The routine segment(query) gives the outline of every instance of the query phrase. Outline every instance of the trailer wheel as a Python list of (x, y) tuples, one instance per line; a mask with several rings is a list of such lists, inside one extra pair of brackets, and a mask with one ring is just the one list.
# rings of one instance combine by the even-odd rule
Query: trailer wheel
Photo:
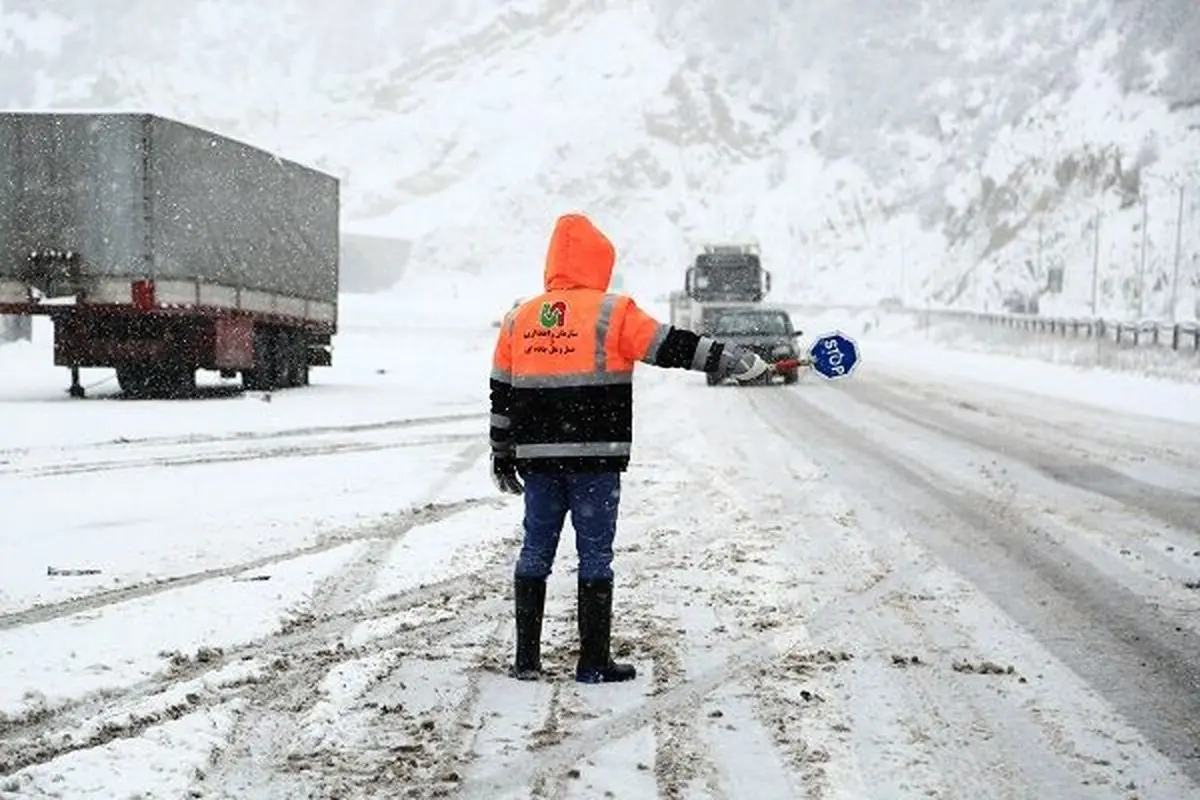
[(255, 333), (255, 368), (243, 371), (243, 387), (248, 391), (270, 391), (308, 385), (307, 344), (303, 334), (281, 329), (263, 328)]
[(280, 337), (274, 329), (264, 328), (256, 328), (254, 340), (254, 368), (243, 371), (243, 388), (248, 391), (259, 391), (268, 392), (281, 388), (280, 361)]
[(244, 391), (269, 391), (271, 388), (266, 380), (266, 376), (259, 370), (255, 369), (251, 369), (242, 371), (242, 383)]
[(285, 331), (276, 331), (273, 337), (273, 358), (267, 366), (267, 370), (269, 374), (268, 380), (272, 389), (291, 388), (291, 381), (289, 337)]
[(303, 387), (309, 385), (309, 368), (307, 364), (298, 363), (293, 366), (290, 376), (289, 385), (295, 387)]
[(301, 387), (308, 385), (307, 340), (304, 334), (298, 331), (294, 331), (283, 334), (285, 363), (283, 367), (286, 385), (290, 387)]

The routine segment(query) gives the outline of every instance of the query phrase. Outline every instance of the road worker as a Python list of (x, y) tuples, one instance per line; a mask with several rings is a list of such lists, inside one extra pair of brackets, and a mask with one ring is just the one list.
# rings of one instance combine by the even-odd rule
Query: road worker
[(632, 377), (635, 363), (714, 373), (742, 382), (763, 376), (769, 365), (749, 350), (659, 323), (626, 295), (608, 293), (616, 253), (609, 239), (580, 213), (560, 216), (551, 236), (544, 268), (544, 293), (510, 310), (501, 323), (490, 378), (492, 480), (502, 492), (524, 496), (523, 544), (514, 570), (516, 653), (511, 676), (531, 681), (541, 676), (541, 637), (546, 588), (566, 515), (570, 512), (578, 555), (577, 599), (579, 648), (575, 677), (581, 683), (628, 681), (637, 676), (633, 665), (613, 662), (610, 651), (613, 592), (612, 560), (622, 474), (630, 462), (632, 432)]

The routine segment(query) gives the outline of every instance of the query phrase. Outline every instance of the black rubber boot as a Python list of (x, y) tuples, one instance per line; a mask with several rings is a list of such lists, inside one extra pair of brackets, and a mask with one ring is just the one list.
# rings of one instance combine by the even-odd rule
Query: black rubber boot
[(629, 681), (637, 677), (634, 665), (614, 662), (610, 656), (613, 589), (613, 580), (579, 580), (578, 585), (578, 623), (580, 643), (580, 650), (576, 673), (577, 682), (590, 684)]
[(541, 676), (540, 648), (546, 591), (546, 581), (542, 579), (515, 578), (514, 583), (516, 633), (516, 658), (509, 675), (519, 680), (538, 680)]

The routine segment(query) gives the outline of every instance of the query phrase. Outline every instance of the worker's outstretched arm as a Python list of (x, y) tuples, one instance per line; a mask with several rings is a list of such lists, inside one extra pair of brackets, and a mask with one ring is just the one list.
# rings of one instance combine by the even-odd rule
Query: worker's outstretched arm
[(659, 367), (685, 369), (728, 376), (738, 380), (749, 380), (759, 376), (769, 368), (757, 354), (742, 347), (661, 323), (639, 308), (632, 299), (625, 298), (627, 304), (621, 317), (620, 349), (627, 358)]

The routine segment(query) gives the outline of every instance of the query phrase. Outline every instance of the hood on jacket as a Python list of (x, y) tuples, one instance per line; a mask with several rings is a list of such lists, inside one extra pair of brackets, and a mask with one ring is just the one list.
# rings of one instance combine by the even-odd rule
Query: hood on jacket
[(610, 240), (584, 215), (572, 213), (560, 216), (556, 222), (550, 241), (546, 258), (544, 274), (545, 291), (585, 288), (606, 291), (610, 284), (615, 262), (615, 250)]

